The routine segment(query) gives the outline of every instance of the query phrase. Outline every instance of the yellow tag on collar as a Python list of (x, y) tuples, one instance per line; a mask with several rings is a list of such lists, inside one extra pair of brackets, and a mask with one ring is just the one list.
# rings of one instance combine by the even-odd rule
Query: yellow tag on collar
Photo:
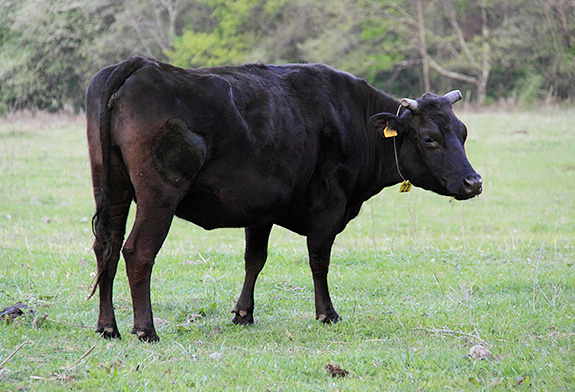
[(388, 125), (387, 124), (383, 131), (384, 137), (387, 138), (394, 137), (398, 135), (397, 131), (388, 127)]
[(406, 193), (410, 191), (412, 185), (408, 180), (404, 180), (402, 184), (401, 184), (399, 189), (399, 193)]

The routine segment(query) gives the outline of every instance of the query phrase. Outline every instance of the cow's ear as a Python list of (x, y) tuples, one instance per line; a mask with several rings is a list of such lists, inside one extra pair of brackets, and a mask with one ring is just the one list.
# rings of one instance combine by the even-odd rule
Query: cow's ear
[(377, 132), (382, 132), (385, 137), (392, 137), (397, 135), (402, 132), (403, 126), (405, 119), (402, 118), (389, 113), (379, 113), (372, 116), (369, 120)]

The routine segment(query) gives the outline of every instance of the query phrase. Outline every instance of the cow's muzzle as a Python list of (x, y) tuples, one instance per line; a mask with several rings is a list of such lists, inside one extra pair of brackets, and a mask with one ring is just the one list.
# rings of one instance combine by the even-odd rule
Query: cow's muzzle
[(483, 188), (483, 184), (482, 179), (480, 175), (476, 173), (469, 175), (463, 179), (458, 194), (455, 198), (459, 200), (464, 200), (472, 198), (482, 193)]

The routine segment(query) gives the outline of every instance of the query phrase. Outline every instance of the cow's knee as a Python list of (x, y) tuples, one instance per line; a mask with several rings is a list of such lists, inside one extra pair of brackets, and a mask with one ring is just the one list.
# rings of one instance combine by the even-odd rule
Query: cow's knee
[(155, 258), (155, 253), (139, 248), (131, 246), (124, 246), (122, 251), (126, 264), (127, 273), (129, 278), (132, 283), (138, 284), (139, 280), (148, 278), (151, 273)]
[(130, 243), (126, 243), (122, 249), (122, 253), (124, 257), (126, 260), (131, 259), (135, 253), (135, 248), (134, 244)]

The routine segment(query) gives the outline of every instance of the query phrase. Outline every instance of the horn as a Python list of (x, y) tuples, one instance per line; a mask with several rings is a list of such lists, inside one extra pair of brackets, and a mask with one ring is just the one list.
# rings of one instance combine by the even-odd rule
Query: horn
[(414, 113), (416, 113), (418, 110), (418, 105), (417, 101), (409, 98), (403, 98), (400, 102), (402, 106), (408, 109)]
[(450, 102), (452, 104), (462, 99), (462, 95), (460, 91), (461, 90), (454, 90), (450, 92), (449, 92), (443, 96), (448, 99)]

